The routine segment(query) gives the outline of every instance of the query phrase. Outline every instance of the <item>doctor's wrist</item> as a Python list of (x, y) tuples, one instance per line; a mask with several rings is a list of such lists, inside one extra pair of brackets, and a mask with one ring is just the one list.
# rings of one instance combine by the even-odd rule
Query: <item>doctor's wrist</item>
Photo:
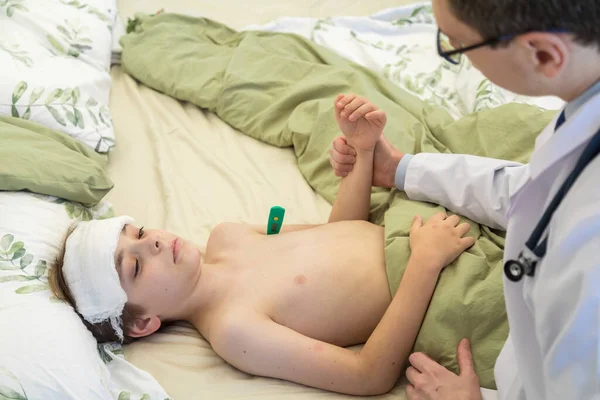
[(391, 189), (395, 187), (395, 182), (396, 172), (399, 164), (405, 154), (395, 149), (394, 148), (385, 161), (386, 162), (381, 163), (380, 168), (374, 168), (374, 175), (373, 180), (375, 186)]

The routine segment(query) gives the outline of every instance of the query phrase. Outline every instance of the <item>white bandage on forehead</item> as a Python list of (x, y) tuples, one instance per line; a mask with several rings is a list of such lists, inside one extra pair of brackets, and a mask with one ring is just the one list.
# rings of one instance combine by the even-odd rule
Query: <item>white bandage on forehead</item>
[(115, 254), (123, 227), (134, 222), (133, 218), (126, 216), (101, 220), (95, 220), (79, 223), (67, 240), (63, 265), (63, 273), (67, 285), (76, 305), (77, 311), (87, 322), (94, 324), (109, 321), (121, 341), (123, 341), (123, 332), (121, 316), (127, 299), (127, 295), (121, 286), (115, 263)]

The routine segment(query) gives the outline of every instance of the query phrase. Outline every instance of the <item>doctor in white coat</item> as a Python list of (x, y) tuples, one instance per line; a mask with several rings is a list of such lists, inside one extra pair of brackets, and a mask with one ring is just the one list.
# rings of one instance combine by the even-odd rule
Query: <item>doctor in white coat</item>
[[(376, 149), (374, 165), (374, 185), (403, 189), (411, 199), (435, 203), (491, 227), (506, 229), (504, 290), (510, 333), (496, 363), (495, 374), (499, 398), (509, 400), (600, 400), (600, 157), (594, 157), (600, 147), (600, 5), (596, 0), (433, 0), (434, 13), (439, 26), (438, 51), (448, 62), (459, 63), (463, 54), (493, 82), (514, 92), (530, 96), (551, 95), (561, 97), (567, 104), (557, 117), (538, 137), (529, 165), (465, 155), (439, 154), (403, 154), (382, 137)], [(457, 347), (461, 374), (457, 376), (421, 353), (412, 354), (406, 375), (410, 383), (407, 388), (409, 400), (458, 399), (462, 400), (481, 399), (482, 395), (472, 365), (469, 343), (464, 339)], [(346, 176), (354, 164), (353, 151), (342, 138), (336, 138), (331, 155), (331, 163), (339, 176)], [(520, 132), (506, 132), (507, 140)], [(570, 175), (571, 184), (561, 189)]]

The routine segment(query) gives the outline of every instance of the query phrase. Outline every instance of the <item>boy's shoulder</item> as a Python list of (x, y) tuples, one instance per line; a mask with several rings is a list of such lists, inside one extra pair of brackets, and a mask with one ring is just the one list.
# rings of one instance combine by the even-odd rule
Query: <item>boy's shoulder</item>
[(231, 222), (217, 224), (210, 233), (207, 245), (208, 248), (219, 249), (226, 247), (235, 246), (239, 244), (241, 240), (256, 235), (256, 231), (253, 230), (251, 225), (243, 223)]
[(246, 343), (252, 336), (253, 327), (258, 325), (268, 316), (255, 312), (248, 312), (248, 310), (238, 306), (224, 307), (215, 313), (210, 329), (210, 338), (207, 338), (215, 351), (219, 352), (220, 349), (229, 348), (235, 344)]

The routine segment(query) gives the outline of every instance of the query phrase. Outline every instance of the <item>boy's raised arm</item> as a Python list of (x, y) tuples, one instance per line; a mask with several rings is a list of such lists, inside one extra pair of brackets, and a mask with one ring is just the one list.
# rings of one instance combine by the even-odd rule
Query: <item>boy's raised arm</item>
[(329, 218), (329, 222), (348, 220), (367, 220), (369, 215), (372, 181), (374, 148), (383, 131), (386, 121), (385, 113), (367, 100), (354, 94), (346, 95), (340, 94), (336, 99), (334, 106), (336, 120), (349, 145), (353, 147), (356, 153), (356, 161), (353, 171), (343, 178)]

